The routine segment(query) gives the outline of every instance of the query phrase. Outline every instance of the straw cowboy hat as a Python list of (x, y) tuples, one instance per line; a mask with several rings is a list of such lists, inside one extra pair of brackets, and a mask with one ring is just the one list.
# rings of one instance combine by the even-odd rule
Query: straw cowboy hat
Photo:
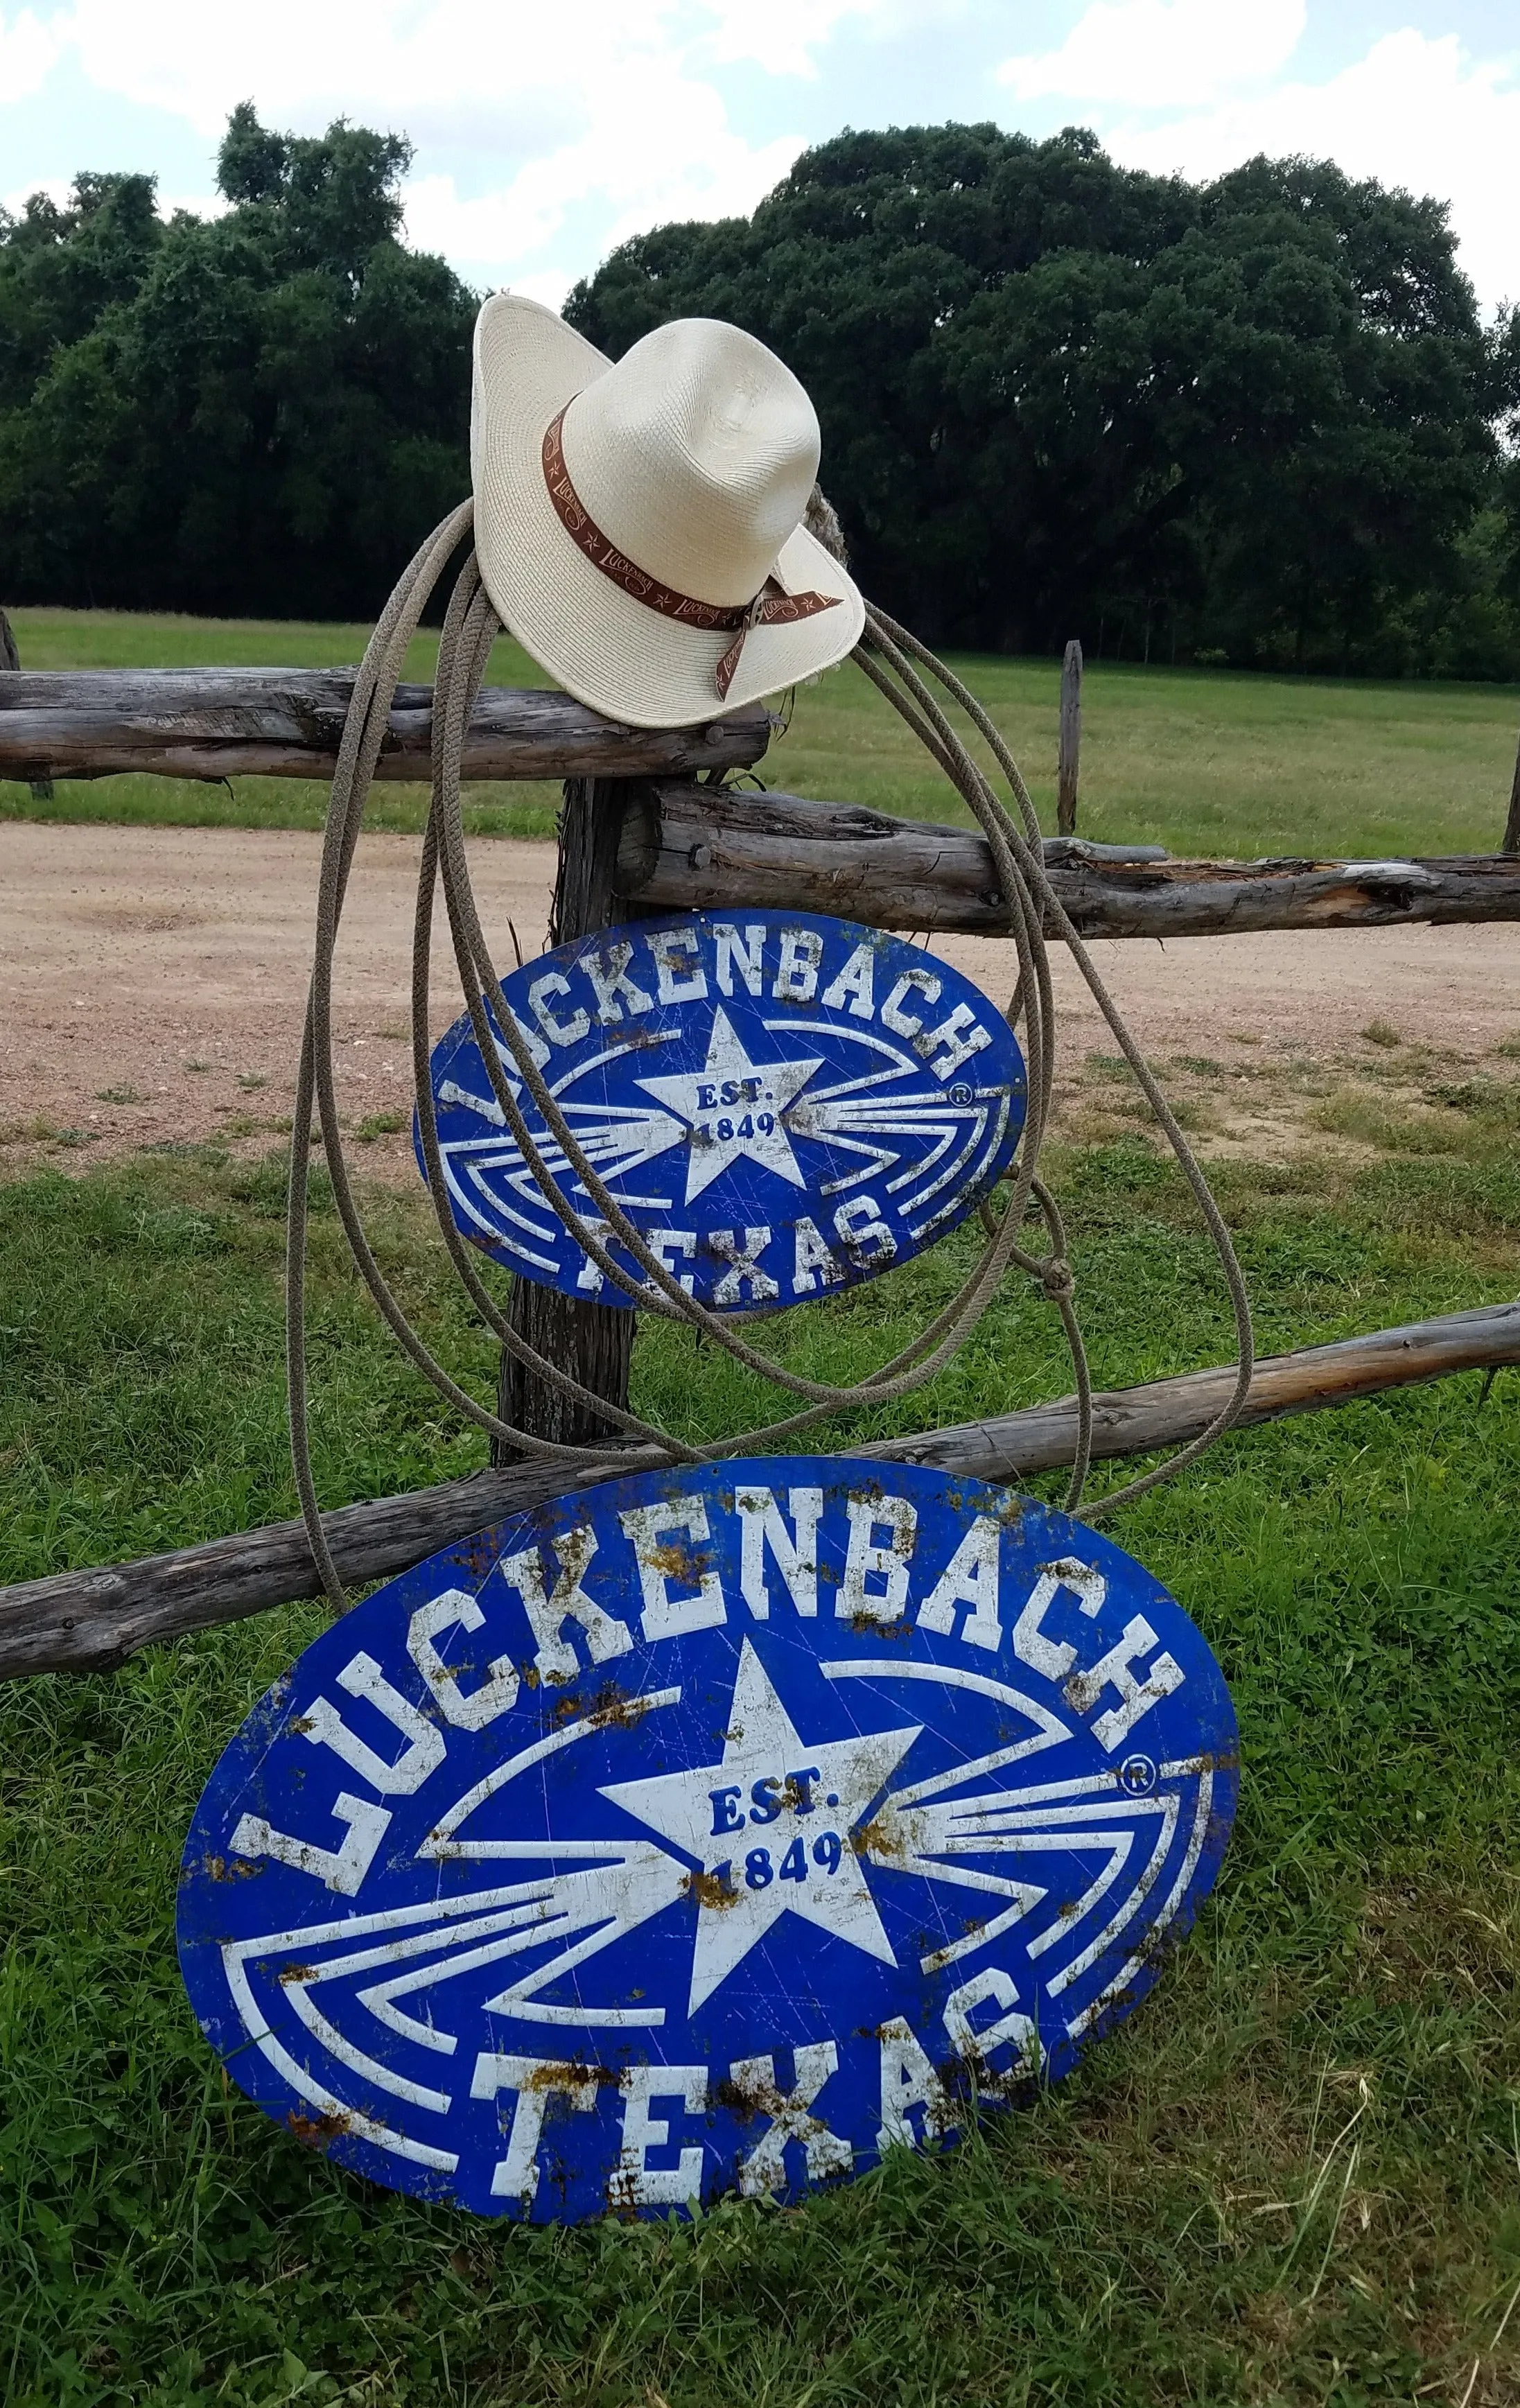
[(530, 654), (576, 697), (610, 717), (652, 728), (694, 724), (786, 687), (853, 651), (864, 625), (863, 600), (843, 567), (799, 524), (819, 469), (819, 423), (805, 390), (783, 363), (754, 338), (723, 322), (691, 318), (656, 328), (613, 365), (552, 311), (523, 297), (498, 293), (480, 311), (473, 348), (472, 448), (476, 549), (483, 582), (499, 617)]

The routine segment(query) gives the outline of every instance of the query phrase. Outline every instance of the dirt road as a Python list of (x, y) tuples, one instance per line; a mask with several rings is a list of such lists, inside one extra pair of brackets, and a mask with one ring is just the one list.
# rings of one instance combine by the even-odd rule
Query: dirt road
[[(267, 1151), (287, 1129), (309, 959), (320, 838), (305, 833), (4, 823), (0, 838), (0, 1173), (41, 1154), (65, 1166), (149, 1148), (214, 1140), (241, 1154)], [(1215, 1148), (1292, 1141), (1294, 1113), (1270, 1073), (1288, 1063), (1334, 1077), (1437, 1056), (1509, 1072), (1494, 1050), (1520, 1029), (1520, 928), (1503, 926), (1197, 939), (1175, 943), (1102, 942), (1094, 953), (1143, 1044), (1184, 1093), (1196, 1076), (1235, 1072), (1207, 1139)], [(337, 1025), (346, 1124), (367, 1143), (365, 1168), (405, 1178), (411, 1085), (407, 1018), (417, 839), (378, 833), (362, 846), (344, 923)], [(501, 964), (511, 964), (510, 921), (526, 957), (542, 945), (554, 860), (548, 843), (480, 840), (471, 856), (483, 919)], [(1062, 953), (1055, 960), (1066, 1105), (1093, 1096), (1086, 1057), (1113, 1048), (1084, 987)], [(945, 939), (939, 948), (994, 994), (1011, 981), (1011, 949), (986, 939)], [(459, 1011), (458, 993), (441, 974), (435, 982), (435, 1032)], [(1376, 1021), (1406, 1042), (1401, 1054), (1361, 1036)]]

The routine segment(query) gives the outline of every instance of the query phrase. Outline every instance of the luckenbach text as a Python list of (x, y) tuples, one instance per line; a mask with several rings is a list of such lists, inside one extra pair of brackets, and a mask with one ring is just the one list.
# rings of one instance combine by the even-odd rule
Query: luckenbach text
[[(1021, 1668), (1058, 1685), (1067, 1707), (1116, 1764), (1155, 1704), (1182, 1685), (1185, 1675), (1141, 1613), (1104, 1645), (1093, 1631), (1107, 1594), (1103, 1573), (1074, 1556), (1042, 1565), (1033, 1584), (1005, 1579), (1003, 1556), (1020, 1504), (974, 1514), (949, 1552), (923, 1560), (914, 1501), (890, 1488), (883, 1484), (827, 1496), (820, 1486), (739, 1483), (718, 1502), (689, 1493), (622, 1512), (610, 1537), (583, 1518), (501, 1559), (479, 1597), (447, 1588), (410, 1614), (404, 1685), (360, 1649), (335, 1677), (336, 1691), (303, 1708), (292, 1727), (332, 1767), (332, 1788), (308, 1787), (309, 1836), (286, 1832), (245, 1813), (230, 1839), (233, 1852), (291, 1865), (337, 1896), (357, 1896), (393, 1818), (386, 1799), (412, 1796), (439, 1776), (453, 1731), (479, 1731), (515, 1707), (524, 1681), (554, 1686), (681, 1635), (727, 1626), (749, 1628), (788, 1616), (834, 1621), (853, 1632), (922, 1629), (964, 1649), (968, 1666), (1016, 1681)], [(782, 2053), (741, 2058), (726, 2068), (648, 2063), (615, 2074), (572, 2061), (482, 2051), (472, 2069), (472, 2097), (514, 2100), (494, 2193), (526, 2211), (537, 2192), (544, 2124), (598, 2109), (600, 2090), (615, 2089), (622, 2130), (612, 2204), (682, 2203), (701, 2191), (703, 2143), (692, 2127), (722, 2082), (767, 2128), (738, 2171), (740, 2189), (755, 2193), (784, 2186), (786, 2148), (799, 2144), (811, 2178), (849, 2171), (853, 2145), (828, 2128), (825, 2093), (839, 2064), (839, 2042), (828, 2038)], [(829, 1878), (850, 1841), (829, 1822), (815, 1767), (803, 1760), (747, 1784), (711, 1785), (711, 1834), (733, 1834), (736, 1865), (766, 1856), (753, 1881)], [(947, 1994), (941, 2012), (944, 2043), (994, 2080), (1030, 2067), (1039, 2054), (1034, 2025), (1008, 1971), (990, 1965)], [(898, 2017), (871, 2036), (880, 2057), (880, 2142), (920, 2145), (950, 2129), (954, 2115), (929, 2047)], [(765, 1835), (784, 1812), (798, 1862), (772, 1861)], [(461, 1629), (472, 1637), (467, 1673), (446, 1660), (439, 1642)]]

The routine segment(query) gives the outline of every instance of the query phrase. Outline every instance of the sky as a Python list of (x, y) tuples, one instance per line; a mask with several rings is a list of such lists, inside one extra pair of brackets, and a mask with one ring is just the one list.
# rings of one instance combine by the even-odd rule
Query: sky
[(0, 0), (0, 204), (12, 208), (39, 186), (62, 199), (79, 169), (153, 172), (164, 207), (215, 208), (214, 154), (228, 111), (247, 97), (270, 126), (318, 133), (336, 116), (409, 136), (417, 154), (405, 189), (407, 238), (443, 254), (479, 290), (507, 285), (557, 308), (572, 283), (629, 236), (672, 219), (747, 213), (806, 147), (850, 126), (988, 120), (1040, 138), (1071, 123), (1090, 126), (1122, 163), (1203, 179), (1260, 151), (1333, 156), (1345, 170), (1449, 201), (1463, 264), (1486, 312), (1520, 297), (1520, 0)]

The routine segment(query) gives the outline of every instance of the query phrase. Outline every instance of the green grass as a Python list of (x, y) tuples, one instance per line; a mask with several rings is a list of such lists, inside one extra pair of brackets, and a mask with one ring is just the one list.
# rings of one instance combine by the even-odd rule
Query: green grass
[[(1178, 854), (1237, 856), (1300, 853), (1343, 857), (1491, 850), (1498, 843), (1513, 769), (1520, 696), (1513, 687), (1411, 682), (1378, 684), (1093, 663), (1084, 681), (1080, 831), (1100, 840), (1159, 841)], [(798, 693), (791, 726), (761, 765), (766, 783), (807, 795), (849, 799), (911, 816), (956, 821), (967, 814), (902, 724), (853, 667), (844, 666)], [(32, 667), (238, 664), (313, 666), (357, 660), (369, 630), (356, 627), (21, 609), (13, 615), (23, 664)], [(227, 788), (139, 778), (59, 784), (52, 804), (37, 804), (23, 786), (0, 784), (0, 815), (276, 826), (320, 826), (326, 788), (306, 781), (246, 779)], [(1048, 830), (1054, 830), (1059, 671), (1056, 662), (982, 657), (956, 661), (1020, 758)], [(472, 786), (466, 820), (476, 833), (548, 834), (552, 828), (553, 787)], [(380, 786), (369, 806), (373, 826), (420, 828), (426, 808), (422, 788)], [(548, 681), (514, 644), (501, 642), (489, 670), (495, 682), (541, 684)], [(418, 637), (408, 673), (429, 679), (437, 639)]]
[[(1502, 831), (1513, 765), (1520, 698), (1513, 688), (1435, 683), (1379, 684), (1093, 663), (1083, 677), (1079, 832), (1097, 840), (1159, 842), (1180, 856), (1244, 857), (1286, 853), (1360, 858), (1497, 849)], [(908, 731), (857, 672), (846, 667), (799, 695), (793, 727), (760, 766), (767, 783), (805, 794), (839, 796), (911, 816), (949, 820), (968, 817)], [(1047, 833), (1054, 832), (1059, 664), (979, 656), (953, 664), (989, 711), (1021, 764)]]
[[(1241, 1816), (1218, 1891), (1156, 1993), (1063, 2087), (947, 2157), (895, 2159), (864, 2182), (786, 2214), (733, 2202), (694, 2225), (501, 2229), (376, 2191), (304, 2151), (228, 2087), (180, 1997), (171, 1942), (177, 1857), (197, 1790), (250, 1704), (323, 1619), (302, 1607), (151, 1651), (112, 1678), (32, 1681), (1, 1691), (5, 1961), (0, 1969), (0, 2394), (18, 2408), (358, 2402), (409, 2408), (1322, 2408), (1430, 2399), (1502, 2408), (1520, 2387), (1520, 2309), (1493, 2345), (1520, 2280), (1520, 1929), (1513, 1847), (1520, 1656), (1513, 1568), (1520, 1375), (1503, 1372), (1489, 1396), (1467, 1377), (1228, 1440), (1200, 1470), (1120, 1516), (1115, 1530), (1183, 1599), (1222, 1657), (1242, 1721)], [(280, 1396), (280, 1163), (243, 1168), (206, 1152), (0, 1187), (0, 1579), (168, 1546), (291, 1510)], [(1520, 1245), (1513, 1079), (1445, 1101), (1441, 1152), (1384, 1150), (1369, 1166), (1223, 1167), (1219, 1181), (1273, 1348), (1513, 1293)], [(1133, 1139), (1057, 1165), (1099, 1380), (1139, 1379), (1214, 1356), (1226, 1328), (1216, 1280), (1175, 1177)], [(356, 1290), (330, 1211), (313, 1222), (318, 1477), (330, 1502), (458, 1472), (479, 1450), (418, 1383)], [(794, 1360), (847, 1378), (943, 1296), (969, 1241), (958, 1237), (891, 1280), (770, 1327)], [(1021, 1293), (1000, 1304), (964, 1359), (896, 1422), (1001, 1410), (1062, 1382), (1047, 1311)], [(420, 1200), (378, 1199), (377, 1247), (452, 1364), (485, 1393), (492, 1349), (439, 1273)], [(714, 1351), (662, 1326), (639, 1339), (640, 1398), (694, 1430), (730, 1426), (760, 1398)]]

